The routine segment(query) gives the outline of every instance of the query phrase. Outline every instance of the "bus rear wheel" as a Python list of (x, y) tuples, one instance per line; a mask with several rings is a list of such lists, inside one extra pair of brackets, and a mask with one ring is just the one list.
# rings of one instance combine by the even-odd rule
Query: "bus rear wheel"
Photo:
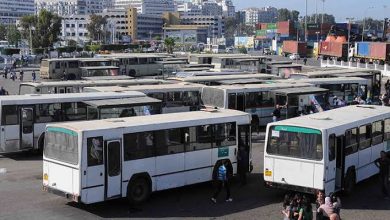
[(127, 188), (127, 198), (131, 204), (137, 204), (141, 203), (145, 201), (150, 197), (151, 191), (150, 182), (144, 177), (138, 177), (133, 180), (130, 181)]

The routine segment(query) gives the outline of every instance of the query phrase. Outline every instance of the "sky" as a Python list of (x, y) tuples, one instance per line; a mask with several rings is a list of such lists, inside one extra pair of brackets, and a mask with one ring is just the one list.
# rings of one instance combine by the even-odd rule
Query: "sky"
[[(324, 7), (325, 13), (332, 14), (335, 16), (337, 22), (345, 22), (347, 17), (353, 17), (358, 20), (359, 20), (366, 16), (378, 19), (383, 19), (385, 15), (390, 18), (390, 0), (325, 0)], [(277, 8), (287, 8), (291, 10), (296, 10), (300, 11), (301, 15), (305, 15), (305, 0), (233, 0), (234, 4), (238, 10), (249, 7), (256, 7), (273, 6)], [(316, 0), (307, 0), (308, 4), (308, 14), (314, 14), (315, 10)], [(317, 0), (318, 13), (322, 13), (323, 5), (322, 0)]]

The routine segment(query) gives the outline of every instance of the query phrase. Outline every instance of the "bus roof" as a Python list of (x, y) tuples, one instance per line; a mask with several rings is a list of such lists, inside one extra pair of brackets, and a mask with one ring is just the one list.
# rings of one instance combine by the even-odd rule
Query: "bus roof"
[(115, 92), (124, 91), (135, 91), (146, 92), (150, 93), (153, 92), (157, 92), (166, 90), (175, 91), (200, 91), (203, 86), (204, 88), (204, 85), (199, 84), (177, 83), (173, 83), (171, 84), (167, 84), (149, 85), (145, 85), (127, 86), (123, 87), (117, 86), (112, 86), (92, 87), (88, 87), (84, 89), (87, 91), (112, 92), (115, 91)]
[(118, 99), (110, 99), (96, 100), (84, 101), (85, 104), (96, 107), (103, 107), (122, 106), (126, 106), (140, 104), (150, 104), (161, 103), (161, 100), (145, 96), (146, 97), (137, 97)]
[(113, 85), (125, 85), (150, 83), (151, 84), (158, 84), (164, 82), (163, 80), (151, 79), (130, 79), (126, 80), (95, 80), (97, 81), (89, 80), (78, 80), (70, 81), (72, 80), (66, 81), (55, 81), (33, 82), (24, 82), (19, 85), (28, 85), (36, 87), (55, 86), (73, 86), (82, 85), (86, 87), (89, 86), (95, 86), (112, 84)]
[(124, 75), (117, 75), (115, 76), (94, 76), (84, 77), (80, 77), (84, 80), (92, 80), (90, 81), (97, 80), (128, 80), (133, 79), (135, 78), (130, 76)]
[(332, 69), (331, 70), (324, 68), (324, 70), (311, 72), (293, 73), (290, 74), (293, 75), (301, 75), (311, 77), (327, 76), (332, 75), (340, 74), (355, 73), (364, 73), (369, 74), (376, 73), (380, 73), (380, 71), (368, 69), (350, 69), (344, 68), (346, 69), (340, 69), (336, 70)]
[(55, 103), (64, 102), (79, 101), (99, 99), (122, 98), (138, 97), (142, 97), (147, 96), (143, 93), (134, 91), (127, 91), (123, 92), (111, 92), (103, 93), (99, 92), (95, 93), (77, 93), (55, 94), (36, 94), (18, 95), (0, 96), (0, 103), (3, 105), (14, 105), (12, 104), (18, 105), (22, 104), (23, 105), (33, 104), (48, 103)]
[(226, 80), (222, 80), (218, 81), (220, 84), (225, 85), (242, 84), (256, 84), (254, 83), (260, 84), (266, 82), (265, 80), (257, 79), (253, 78), (249, 78), (247, 79), (238, 79)]
[(280, 77), (268, 74), (263, 74), (257, 73), (255, 74), (242, 74), (234, 75), (214, 76), (195, 76), (183, 78), (171, 77), (167, 79), (169, 79), (187, 82), (193, 82), (212, 81), (226, 80), (239, 79), (248, 79), (252, 78), (257, 79), (276, 79)]
[[(251, 120), (250, 114), (243, 112), (234, 110), (222, 109), (218, 109), (214, 111), (198, 111), (177, 113), (163, 114), (144, 116), (133, 117), (114, 119), (95, 120), (91, 121), (73, 122), (53, 124), (46, 126), (49, 127), (60, 127), (72, 130), (78, 132), (82, 132), (98, 130), (103, 130), (119, 128), (125, 128), (126, 130), (130, 130), (134, 132), (139, 132), (145, 130), (157, 130), (164, 126), (165, 129), (171, 127), (178, 127), (195, 126), (207, 123), (208, 124), (213, 124), (229, 122), (236, 122), (239, 124), (248, 124)], [(231, 118), (235, 116), (235, 120)]]
[(279, 64), (275, 65), (272, 65), (273, 69), (274, 67), (277, 68), (282, 68), (297, 67), (303, 67), (302, 65), (298, 64)]
[(363, 78), (357, 77), (335, 77), (333, 78), (310, 78), (294, 79), (276, 80), (273, 82), (297, 82), (308, 83), (317, 85), (328, 84), (340, 84), (357, 83), (362, 85), (366, 85), (368, 84), (368, 80)]
[(167, 54), (151, 53), (115, 53), (111, 54), (102, 54), (96, 55), (96, 57), (113, 58), (158, 58), (171, 57), (171, 56)]
[(112, 61), (112, 59), (108, 58), (55, 58), (51, 59), (43, 59), (43, 60), (51, 62), (54, 61), (72, 61), (89, 62), (95, 62), (108, 61)]
[(285, 125), (302, 127), (306, 127), (314, 129), (324, 130), (329, 129), (347, 124), (351, 124), (363, 120), (383, 115), (390, 116), (390, 112), (389, 107), (384, 106), (364, 105), (352, 105), (327, 111), (289, 119), (269, 124), (269, 125)]
[(214, 86), (204, 87), (207, 88), (211, 88), (224, 90), (228, 92), (250, 92), (263, 91), (267, 91), (286, 88), (303, 87), (307, 87), (314, 86), (308, 83), (293, 83), (291, 82), (287, 83), (279, 82), (281, 83), (277, 83), (255, 84), (244, 84), (226, 85)]

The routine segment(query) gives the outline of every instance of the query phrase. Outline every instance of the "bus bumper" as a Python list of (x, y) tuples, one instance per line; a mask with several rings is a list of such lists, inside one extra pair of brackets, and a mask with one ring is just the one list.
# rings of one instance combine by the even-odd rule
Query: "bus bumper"
[(64, 197), (65, 198), (70, 201), (79, 202), (81, 201), (81, 199), (79, 195), (75, 195), (61, 191), (57, 189), (46, 186), (43, 186), (42, 189), (43, 191), (54, 194), (58, 196)]
[(306, 187), (298, 186), (286, 184), (277, 183), (273, 182), (265, 181), (264, 184), (266, 188), (272, 188), (285, 190), (292, 191), (300, 192), (304, 193), (313, 194), (317, 194), (315, 193), (319, 190), (317, 189)]

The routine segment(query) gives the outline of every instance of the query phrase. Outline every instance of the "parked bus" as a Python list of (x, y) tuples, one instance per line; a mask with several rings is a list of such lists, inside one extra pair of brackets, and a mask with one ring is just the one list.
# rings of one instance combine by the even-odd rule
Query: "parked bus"
[(203, 87), (201, 96), (203, 104), (207, 106), (215, 106), (220, 108), (240, 110), (252, 114), (253, 124), (263, 126), (272, 121), (272, 113), (276, 104), (279, 104), (287, 107), (282, 110), (282, 115), (287, 117), (293, 117), (298, 116), (309, 108), (314, 107), (313, 111), (321, 111), (326, 109), (327, 93), (327, 89), (318, 88), (314, 87), (310, 84), (306, 83), (294, 83), (290, 82), (288, 83), (254, 84), (228, 85), (208, 87)]
[(177, 72), (174, 77), (181, 78), (193, 77), (200, 76), (221, 76), (232, 75), (249, 74), (254, 74), (250, 72), (249, 72), (234, 70), (215, 71), (209, 70), (211, 71), (201, 71), (183, 72)]
[[(43, 160), (43, 186), (44, 190), (63, 196), (74, 201), (89, 204), (117, 198), (126, 197), (133, 203), (139, 203), (146, 200), (152, 192), (203, 182), (211, 181), (217, 174), (217, 170), (222, 162), (230, 163), (227, 167), (228, 175), (235, 175), (238, 169), (251, 171), (251, 160), (250, 115), (241, 111), (222, 110), (215, 110), (155, 115), (146, 117), (124, 118), (120, 120), (105, 120), (56, 124), (51, 124), (46, 127), (46, 137)], [(238, 152), (244, 159), (237, 161)]]
[(368, 84), (369, 80), (363, 78), (357, 77), (336, 77), (334, 78), (313, 78), (293, 80), (289, 79), (290, 80), (280, 80), (280, 82), (292, 82), (307, 83), (312, 84), (317, 87), (324, 88), (329, 90), (329, 104), (333, 109), (333, 99), (337, 97), (338, 98), (344, 100), (347, 104), (351, 104), (354, 100), (355, 97), (359, 96), (363, 97), (367, 97), (367, 92)]
[(123, 53), (125, 54), (101, 54), (96, 56), (106, 58), (117, 60), (120, 73), (120, 75), (126, 75), (134, 77), (143, 76), (161, 75), (164, 67), (161, 62), (165, 58), (171, 57), (166, 54), (155, 54), (139, 53), (129, 54)]
[[(125, 98), (136, 98), (145, 97), (147, 98), (145, 94), (138, 92), (121, 92), (123, 93), (110, 92), (106, 93), (93, 93), (55, 94), (46, 94), (42, 95), (38, 94), (1, 96), (0, 101), (0, 123), (1, 130), (0, 133), (0, 153), (9, 153), (21, 151), (36, 150), (42, 150), (44, 138), (44, 130), (47, 123), (66, 121), (86, 120), (88, 106), (85, 101)], [(140, 106), (150, 105), (150, 100), (146, 100), (146, 104), (139, 103)]]
[(378, 169), (373, 162), (380, 157), (380, 151), (389, 151), (390, 125), (390, 112), (388, 108), (383, 106), (355, 105), (320, 113), (268, 124), (267, 128), (264, 157), (264, 180), (266, 186), (309, 193), (314, 193), (318, 190), (324, 190), (326, 195), (343, 190), (352, 192), (356, 183), (360, 182), (378, 173)]
[(136, 86), (118, 87), (86, 87), (84, 92), (111, 92), (132, 91), (136, 91), (144, 93), (148, 96), (158, 99), (162, 101), (162, 112), (165, 113), (183, 112), (194, 111), (199, 110), (200, 106), (200, 92), (203, 86), (204, 85), (176, 83), (178, 84), (145, 85)]
[(196, 76), (181, 78), (175, 77), (171, 77), (167, 79), (170, 80), (188, 83), (192, 83), (203, 84), (209, 86), (214, 86), (221, 85), (222, 83), (218, 81), (225, 80), (230, 80), (249, 79), (270, 80), (274, 79), (278, 79), (280, 78), (269, 74), (239, 74), (237, 75), (224, 75), (223, 77), (219, 76)]
[(212, 60), (211, 64), (215, 66), (213, 67), (216, 69), (224, 70), (222, 69), (238, 69), (244, 71), (252, 72), (256, 73), (260, 73), (262, 68), (264, 68), (265, 62), (270, 60), (271, 59), (265, 56), (249, 56), (251, 55), (233, 57), (230, 55), (231, 56), (219, 55), (221, 56), (216, 56), (212, 58)]
[(367, 97), (362, 97), (370, 99), (374, 102), (379, 102), (379, 98), (381, 91), (381, 82), (382, 78), (381, 71), (369, 69), (349, 69), (331, 70), (327, 70), (313, 72), (297, 73), (291, 74), (291, 78), (297, 79), (304, 78), (321, 78), (344, 77), (360, 77), (369, 80), (368, 84), (367, 93)]
[(72, 81), (54, 81), (32, 82), (22, 82), (19, 86), (19, 95), (28, 94), (43, 94), (66, 93), (77, 93), (82, 92), (85, 87), (113, 86), (118, 86), (141, 85), (154, 85), (158, 84), (169, 83), (168, 81), (152, 79), (132, 79), (128, 80), (100, 80), (94, 81), (84, 80), (76, 81), (78, 80)]
[(113, 59), (99, 58), (57, 58), (53, 59), (44, 59), (41, 61), (40, 72), (40, 77), (43, 79), (62, 79), (65, 72), (66, 79), (73, 80), (81, 78), (82, 71), (81, 67), (102, 67), (117, 66), (117, 62)]

